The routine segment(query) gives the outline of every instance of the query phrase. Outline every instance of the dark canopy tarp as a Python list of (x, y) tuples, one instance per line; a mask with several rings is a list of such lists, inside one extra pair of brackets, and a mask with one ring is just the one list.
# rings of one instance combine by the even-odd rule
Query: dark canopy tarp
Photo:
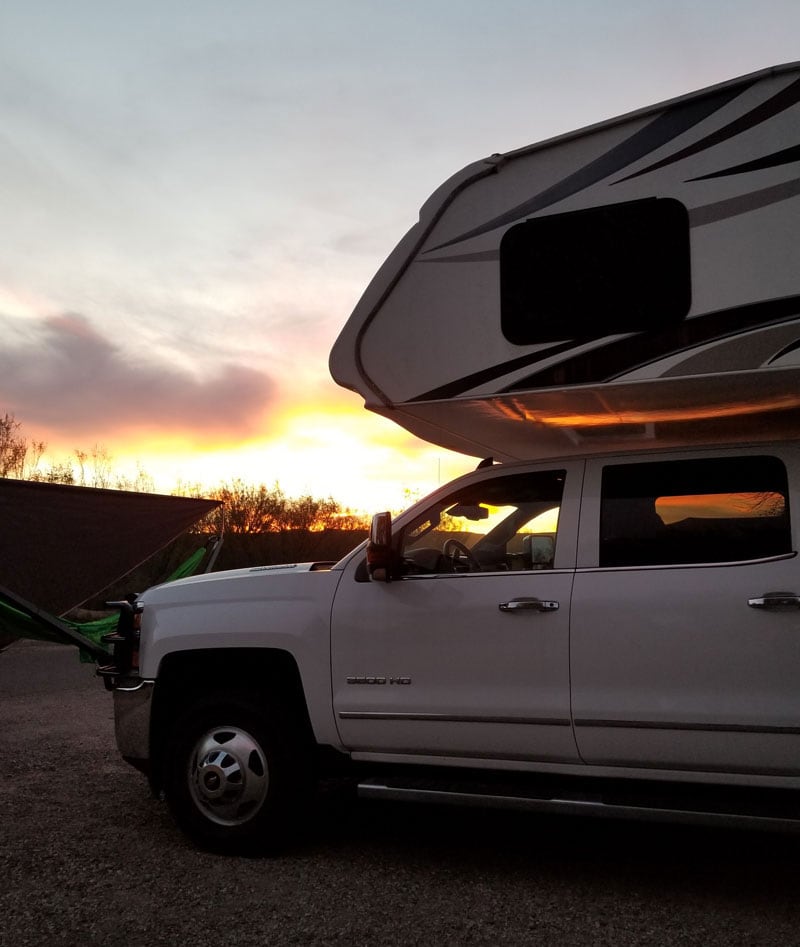
[(218, 501), (22, 481), (0, 478), (0, 584), (54, 615), (61, 615), (101, 591), (114, 581), (138, 566), (218, 505)]
[[(110, 649), (102, 642), (105, 636), (117, 630), (120, 615), (116, 612), (93, 620), (78, 622), (56, 617), (0, 585), (0, 650), (16, 639), (21, 638), (75, 644), (81, 648), (81, 659), (86, 661), (99, 660), (108, 663)], [(170, 582), (193, 574), (211, 549), (211, 562), (214, 556), (213, 551), (221, 540), (215, 537), (178, 566), (164, 581)]]

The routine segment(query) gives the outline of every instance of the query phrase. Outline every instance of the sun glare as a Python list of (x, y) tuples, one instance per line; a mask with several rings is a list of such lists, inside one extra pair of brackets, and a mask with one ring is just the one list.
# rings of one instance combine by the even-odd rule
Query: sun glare
[[(115, 474), (133, 479), (140, 470), (151, 478), (156, 492), (169, 493), (179, 489), (198, 488), (202, 492), (237, 479), (256, 484), (278, 485), (287, 496), (333, 497), (344, 508), (366, 514), (387, 509), (397, 513), (443, 483), (475, 467), (475, 459), (440, 449), (417, 439), (390, 422), (344, 400), (327, 404), (293, 405), (271, 419), (269, 435), (234, 444), (199, 446), (184, 438), (166, 437), (158, 431), (143, 432), (117, 441), (105, 441), (101, 445)], [(45, 434), (49, 449), (44, 461), (52, 463), (75, 456), (73, 443), (60, 443)]]

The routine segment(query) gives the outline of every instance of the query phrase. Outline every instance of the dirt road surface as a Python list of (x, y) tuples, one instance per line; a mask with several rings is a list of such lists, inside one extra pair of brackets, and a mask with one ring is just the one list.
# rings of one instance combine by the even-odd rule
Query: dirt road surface
[(340, 792), (324, 793), (310, 816), (307, 836), (280, 858), (224, 858), (195, 850), (174, 828), (164, 805), (149, 796), (145, 780), (120, 760), (114, 747), (111, 698), (70, 648), (22, 641), (0, 654), (0, 874), (0, 945), (136, 947), (148, 945), (538, 945), (800, 945), (800, 838), (759, 834), (359, 802)]

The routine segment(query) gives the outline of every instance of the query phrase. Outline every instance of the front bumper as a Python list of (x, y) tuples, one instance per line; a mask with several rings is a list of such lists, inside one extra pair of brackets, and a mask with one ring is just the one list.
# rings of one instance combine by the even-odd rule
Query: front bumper
[(122, 757), (132, 765), (144, 772), (148, 772), (150, 757), (150, 728), (154, 680), (140, 680), (122, 681), (113, 691), (116, 742)]

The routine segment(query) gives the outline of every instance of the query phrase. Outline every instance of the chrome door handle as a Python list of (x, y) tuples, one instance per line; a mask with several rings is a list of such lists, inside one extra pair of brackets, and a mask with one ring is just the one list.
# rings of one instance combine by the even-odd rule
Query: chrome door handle
[(559, 609), (559, 602), (550, 600), (541, 600), (537, 598), (518, 598), (503, 602), (498, 604), (501, 611), (508, 612), (526, 610), (532, 610), (541, 612), (554, 611)]
[(800, 608), (800, 596), (791, 592), (769, 592), (760, 597), (752, 598), (748, 599), (748, 605), (753, 608), (764, 609)]

